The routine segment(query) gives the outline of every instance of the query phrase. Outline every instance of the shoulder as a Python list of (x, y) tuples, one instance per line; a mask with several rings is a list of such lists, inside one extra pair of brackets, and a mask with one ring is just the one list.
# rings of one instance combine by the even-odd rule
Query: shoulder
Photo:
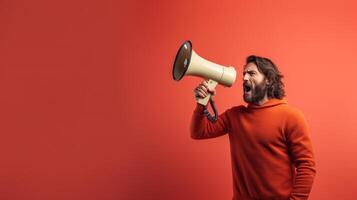
[(244, 112), (247, 108), (243, 105), (239, 105), (237, 106), (232, 107), (229, 109), (227, 109), (231, 112)]
[(300, 118), (304, 118), (304, 114), (303, 113), (299, 108), (292, 106), (288, 104), (286, 104), (283, 106), (284, 112), (288, 118), (294, 118), (292, 119)]
[(247, 108), (246, 107), (242, 105), (237, 105), (239, 106), (234, 106), (227, 109), (221, 114), (224, 115), (225, 115), (229, 117), (235, 116), (240, 113), (245, 112), (243, 111)]
[(305, 126), (307, 125), (306, 119), (303, 113), (299, 108), (286, 104), (285, 103), (283, 110), (285, 116), (286, 122), (288, 127)]

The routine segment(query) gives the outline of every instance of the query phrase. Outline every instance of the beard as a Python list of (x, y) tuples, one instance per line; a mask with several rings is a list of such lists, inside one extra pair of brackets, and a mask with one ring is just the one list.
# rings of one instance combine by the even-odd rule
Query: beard
[(260, 82), (262, 83), (256, 85), (255, 87), (251, 89), (250, 95), (249, 95), (245, 93), (243, 95), (244, 100), (246, 103), (250, 103), (257, 104), (264, 98), (267, 93), (268, 88), (264, 82)]

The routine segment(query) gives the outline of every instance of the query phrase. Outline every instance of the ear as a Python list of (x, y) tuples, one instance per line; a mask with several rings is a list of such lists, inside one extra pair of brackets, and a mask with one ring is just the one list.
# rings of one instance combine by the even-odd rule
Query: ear
[(267, 78), (265, 78), (266, 85), (268, 85), (268, 87), (271, 83), (269, 79)]

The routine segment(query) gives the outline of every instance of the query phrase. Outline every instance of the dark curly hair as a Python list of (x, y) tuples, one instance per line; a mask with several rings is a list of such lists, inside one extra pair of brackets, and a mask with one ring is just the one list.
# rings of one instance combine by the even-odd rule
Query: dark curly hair
[(263, 73), (270, 83), (271, 84), (267, 85), (268, 89), (267, 90), (267, 94), (268, 98), (276, 98), (281, 99), (285, 96), (284, 85), (282, 81), (283, 76), (280, 72), (277, 67), (270, 59), (253, 55), (249, 55), (246, 60), (246, 64), (250, 63), (254, 63), (257, 67), (260, 72)]

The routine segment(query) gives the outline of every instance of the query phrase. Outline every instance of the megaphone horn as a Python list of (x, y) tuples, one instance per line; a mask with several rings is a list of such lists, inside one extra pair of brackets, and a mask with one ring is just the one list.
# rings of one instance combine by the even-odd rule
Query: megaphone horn
[[(208, 87), (211, 89), (215, 88), (218, 83), (228, 87), (232, 86), (235, 81), (236, 77), (236, 70), (232, 67), (226, 67), (212, 62), (205, 59), (201, 57), (193, 51), (192, 47), (192, 43), (189, 41), (185, 41), (180, 47), (176, 55), (173, 67), (173, 79), (177, 81), (181, 80), (185, 75), (198, 76), (208, 80)], [(200, 104), (205, 106), (204, 113), (210, 121), (215, 122), (218, 118), (218, 113), (215, 107), (214, 101), (209, 93), (205, 98), (196, 97), (196, 102)], [(214, 111), (215, 115), (212, 118), (206, 106), (209, 100)]]
[[(189, 75), (190, 76), (197, 76), (205, 79), (209, 79), (208, 82), (208, 87), (212, 89), (217, 85), (217, 83), (221, 84), (227, 87), (231, 87), (236, 79), (236, 70), (232, 67), (227, 67), (214, 63), (203, 58), (198, 55), (192, 48), (192, 43), (189, 41), (185, 41), (178, 50), (173, 67), (173, 79), (177, 81), (181, 80), (185, 76)], [(204, 98), (196, 98), (197, 102), (203, 105), (207, 105), (209, 98), (210, 100), (210, 95), (208, 95)]]

